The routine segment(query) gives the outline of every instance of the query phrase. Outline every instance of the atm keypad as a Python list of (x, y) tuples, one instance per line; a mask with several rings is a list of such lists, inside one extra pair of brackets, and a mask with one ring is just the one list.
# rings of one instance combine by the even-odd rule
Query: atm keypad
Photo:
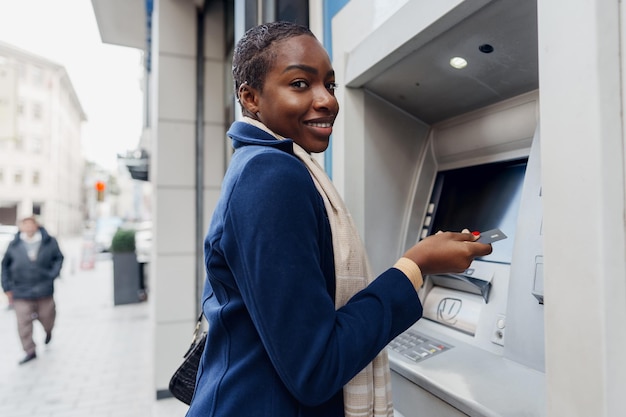
[(443, 352), (452, 348), (452, 346), (426, 336), (412, 329), (411, 328), (394, 339), (388, 346), (389, 348), (398, 353), (413, 361), (418, 362)]

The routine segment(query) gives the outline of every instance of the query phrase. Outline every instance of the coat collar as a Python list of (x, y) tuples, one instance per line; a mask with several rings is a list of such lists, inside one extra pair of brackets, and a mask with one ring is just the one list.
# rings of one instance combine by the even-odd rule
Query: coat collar
[(231, 126), (227, 133), (227, 135), (231, 138), (235, 149), (248, 145), (257, 145), (274, 147), (289, 153), (293, 155), (293, 141), (289, 139), (280, 140), (262, 129), (246, 122), (236, 121)]

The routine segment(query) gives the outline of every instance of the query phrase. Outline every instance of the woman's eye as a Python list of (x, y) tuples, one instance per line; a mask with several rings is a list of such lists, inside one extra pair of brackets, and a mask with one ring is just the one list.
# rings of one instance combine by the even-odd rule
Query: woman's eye
[(338, 84), (334, 82), (329, 82), (331, 83), (327, 83), (326, 87), (329, 91), (333, 91), (337, 89), (338, 88)]
[(303, 80), (298, 80), (300, 81), (294, 81), (291, 85), (296, 88), (305, 88), (309, 85), (308, 84), (307, 82)]

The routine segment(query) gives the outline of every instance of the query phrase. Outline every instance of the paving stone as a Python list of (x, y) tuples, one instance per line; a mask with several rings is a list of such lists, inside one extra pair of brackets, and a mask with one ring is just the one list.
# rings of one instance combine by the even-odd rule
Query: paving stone
[(57, 318), (52, 341), (47, 347), (44, 343), (45, 333), (37, 321), (34, 325), (34, 338), (37, 345), (37, 359), (21, 366), (17, 363), (23, 356), (17, 333), (14, 311), (8, 310), (4, 294), (0, 299), (0, 417), (183, 417), (188, 407), (174, 398), (157, 401), (154, 385), (153, 352), (149, 302), (117, 306), (113, 305), (113, 270), (110, 255), (98, 255), (94, 269), (82, 270), (78, 267), (82, 244), (80, 238), (60, 239), (60, 244), (66, 258), (61, 277), (55, 282), (55, 297), (57, 304)]

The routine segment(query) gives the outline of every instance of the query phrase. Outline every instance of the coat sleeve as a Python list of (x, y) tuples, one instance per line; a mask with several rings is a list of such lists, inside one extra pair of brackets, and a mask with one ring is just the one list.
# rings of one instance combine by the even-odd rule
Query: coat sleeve
[(337, 392), (380, 352), (390, 341), (421, 317), (421, 306), (416, 292), (404, 274), (396, 269), (391, 268), (358, 293), (342, 309), (336, 310), (321, 265), (321, 240), (328, 239), (329, 230), (323, 203), (308, 173), (299, 160), (281, 155), (270, 154), (251, 160), (241, 175), (230, 198), (228, 215), (221, 244), (251, 317), (275, 369), (290, 392), (304, 404), (314, 405), (325, 401)]
[(12, 260), (12, 256), (10, 252), (10, 246), (9, 246), (3, 257), (1, 265), (1, 284), (4, 292), (12, 291), (13, 286), (12, 281), (10, 277), (10, 267)]
[(55, 238), (51, 238), (51, 254), (52, 252), (50, 263), (50, 271), (49, 269), (50, 274), (53, 279), (58, 277), (62, 268), (64, 257), (59, 247), (58, 242)]

